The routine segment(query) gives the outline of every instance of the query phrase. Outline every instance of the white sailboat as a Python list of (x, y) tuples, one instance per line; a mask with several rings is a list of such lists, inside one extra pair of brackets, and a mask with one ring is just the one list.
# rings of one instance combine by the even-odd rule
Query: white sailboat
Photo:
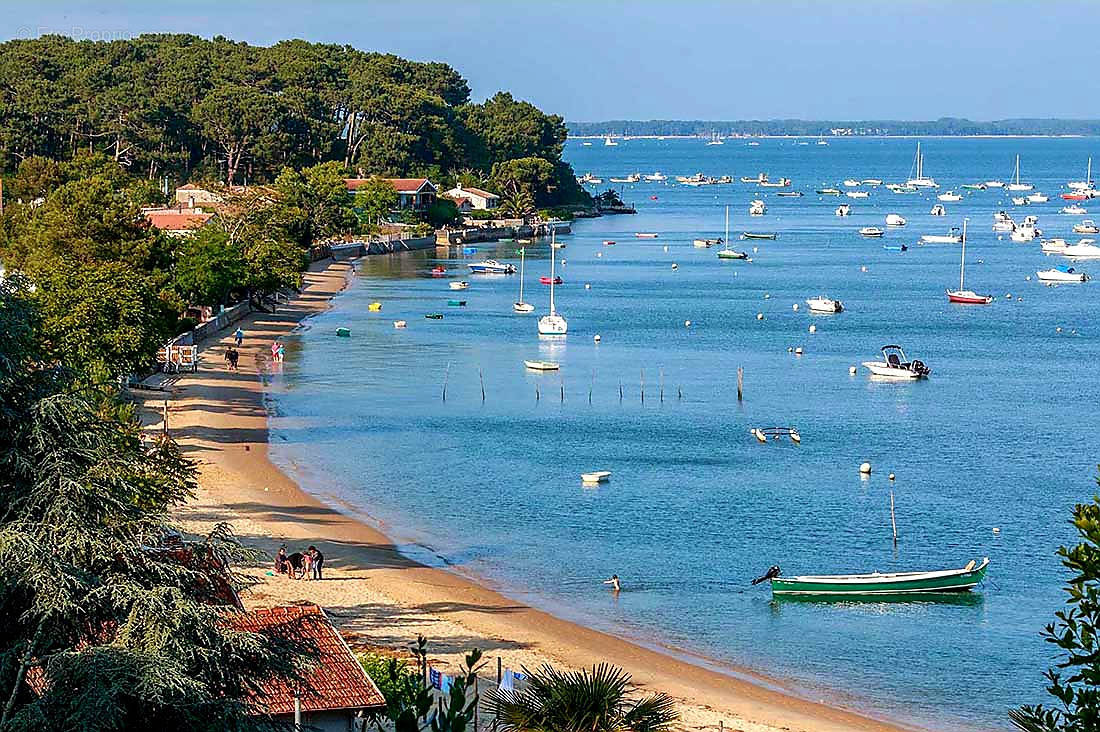
[(989, 304), (993, 301), (993, 297), (989, 295), (982, 295), (970, 290), (964, 289), (965, 263), (966, 229), (968, 219), (964, 218), (963, 224), (962, 249), (960, 267), (960, 281), (959, 288), (955, 291), (948, 289), (946, 292), (949, 302), (960, 304)]
[(745, 252), (740, 252), (729, 247), (729, 207), (727, 204), (725, 214), (725, 236), (723, 240), (723, 248), (717, 252), (718, 259), (747, 260), (749, 255)]
[(608, 135), (605, 139), (604, 146), (617, 146), (618, 142), (615, 141), (612, 136)]
[(552, 230), (551, 255), (551, 265), (549, 303), (549, 313), (538, 320), (538, 334), (544, 336), (566, 336), (568, 327), (566, 319), (557, 312), (555, 307), (554, 290), (556, 278), (555, 273), (555, 261), (556, 255), (553, 247), (554, 241), (554, 233)]
[(914, 188), (937, 188), (938, 186), (934, 179), (924, 176), (923, 165), (923, 156), (920, 149), (920, 143), (918, 140), (915, 161), (915, 170), (916, 176), (908, 180), (907, 185)]
[(1013, 182), (1005, 186), (1006, 189), (1010, 191), (1030, 191), (1034, 187), (1030, 184), (1020, 182), (1020, 157), (1018, 153), (1016, 156), (1015, 167)]
[(1093, 189), (1093, 183), (1091, 175), (1091, 156), (1089, 156), (1087, 164), (1087, 171), (1085, 181), (1074, 181), (1067, 183), (1067, 187), (1072, 190), (1079, 191), (1085, 191)]
[[(521, 257), (520, 280), (518, 300), (513, 305), (514, 311), (518, 313), (529, 313), (534, 311), (534, 305), (524, 302), (523, 298), (525, 263), (525, 247), (521, 247), (520, 251)], [(552, 249), (551, 258), (553, 259), (554, 254)]]

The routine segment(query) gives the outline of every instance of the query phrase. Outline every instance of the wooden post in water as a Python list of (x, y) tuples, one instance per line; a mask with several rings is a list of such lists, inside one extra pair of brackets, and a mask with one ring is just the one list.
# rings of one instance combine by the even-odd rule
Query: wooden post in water
[(450, 362), (448, 362), (445, 369), (445, 376), (443, 384), (442, 393), (442, 401), (445, 402), (446, 400), (447, 382), (448, 384), (449, 374)]
[(595, 370), (593, 367), (591, 376), (590, 387), (588, 395), (588, 399), (590, 406), (592, 403), (592, 395), (594, 386), (595, 374)]
[(564, 378), (565, 377), (561, 376), (560, 387), (560, 400), (563, 404), (564, 400)]
[(502, 683), (502, 660), (498, 655), (497, 660), (497, 682), (498, 686)]
[(659, 369), (659, 402), (663, 404), (663, 369)]
[(640, 381), (641, 403), (644, 404), (645, 388), (644, 373), (644, 369), (645, 368), (641, 369)]
[(682, 392), (681, 388), (677, 385), (677, 390), (678, 400), (682, 400)]
[(540, 399), (540, 392), (538, 383), (536, 381), (536, 401), (538, 402)]
[(620, 404), (623, 400), (623, 389), (621, 379), (620, 377), (619, 384), (619, 394)]
[(479, 365), (479, 378), (481, 390), (481, 396), (483, 403), (486, 398), (484, 386), (484, 383), (482, 369)]
[(893, 535), (893, 542), (896, 547), (897, 541), (897, 531), (895, 515), (895, 503), (893, 490), (890, 491), (890, 508), (891, 520)]
[(743, 367), (739, 366), (737, 370), (737, 397), (739, 402), (743, 400)]

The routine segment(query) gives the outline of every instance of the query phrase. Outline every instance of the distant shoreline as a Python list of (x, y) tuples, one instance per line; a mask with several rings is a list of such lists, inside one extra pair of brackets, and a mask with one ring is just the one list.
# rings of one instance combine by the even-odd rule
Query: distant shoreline
[[(999, 134), (995, 133), (977, 134), (919, 134), (871, 135), (792, 134), (746, 134), (723, 136), (722, 140), (794, 139), (824, 139), (828, 141), (848, 139), (907, 139), (911, 138), (928, 139), (1076, 139), (1092, 137), (1100, 137), (1100, 133), (1096, 134), (1077, 133), (1073, 134)], [(592, 140), (610, 138), (621, 140), (626, 139), (664, 139), (705, 140), (710, 139), (710, 135), (642, 135), (614, 133), (583, 135), (568, 135), (566, 139)]]

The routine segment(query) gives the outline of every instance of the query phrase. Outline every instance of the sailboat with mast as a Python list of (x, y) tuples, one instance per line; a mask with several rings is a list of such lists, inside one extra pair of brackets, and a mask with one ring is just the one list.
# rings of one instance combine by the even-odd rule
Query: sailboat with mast
[(737, 251), (729, 247), (729, 207), (727, 204), (725, 212), (725, 235), (723, 241), (723, 248), (717, 252), (718, 259), (741, 260), (747, 260), (749, 255), (745, 252)]
[(990, 304), (994, 298), (989, 295), (982, 295), (970, 290), (964, 289), (965, 264), (966, 228), (968, 219), (964, 218), (962, 240), (962, 250), (960, 268), (960, 279), (959, 288), (955, 291), (948, 289), (946, 292), (949, 302), (960, 304)]
[(1016, 156), (1013, 182), (1005, 186), (1006, 189), (1010, 191), (1029, 191), (1034, 188), (1031, 184), (1020, 182), (1020, 157), (1018, 153)]
[[(534, 305), (524, 302), (523, 297), (525, 266), (525, 247), (520, 249), (521, 259), (520, 280), (518, 300), (513, 305), (514, 311), (518, 313), (529, 313), (534, 311)], [(553, 258), (553, 249), (550, 256)]]
[(557, 312), (555, 306), (554, 291), (556, 278), (555, 273), (555, 266), (556, 252), (554, 236), (554, 231), (552, 228), (552, 237), (550, 253), (551, 264), (549, 304), (549, 313), (538, 320), (538, 335), (543, 336), (566, 336), (568, 325), (566, 319)]
[[(1084, 181), (1072, 181), (1067, 184), (1067, 188), (1087, 197), (1089, 193), (1093, 190), (1093, 182), (1091, 172), (1091, 155), (1088, 159), (1086, 176)], [(1063, 194), (1063, 198), (1067, 197)]]
[(914, 188), (937, 188), (938, 185), (933, 178), (925, 177), (923, 166), (923, 155), (921, 152), (920, 142), (918, 140), (915, 159), (914, 163), (916, 176), (907, 181), (907, 185)]

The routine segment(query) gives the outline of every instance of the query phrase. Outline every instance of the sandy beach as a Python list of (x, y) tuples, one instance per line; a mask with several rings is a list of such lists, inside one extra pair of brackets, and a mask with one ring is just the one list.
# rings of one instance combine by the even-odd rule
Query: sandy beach
[[(202, 345), (202, 362), (197, 373), (170, 378), (168, 430), (200, 468), (200, 491), (176, 516), (184, 530), (200, 534), (218, 522), (227, 521), (244, 541), (272, 554), (284, 542), (294, 551), (314, 543), (326, 554), (324, 581), (294, 581), (271, 575), (266, 566), (249, 569), (261, 583), (243, 598), (247, 606), (256, 607), (307, 600), (319, 603), (347, 635), (366, 645), (402, 650), (420, 633), (428, 637), (434, 665), (453, 665), (469, 647), (481, 648), (494, 669), (498, 656), (511, 669), (548, 663), (576, 668), (607, 660), (628, 670), (640, 689), (664, 691), (680, 700), (684, 729), (717, 729), (719, 725), (748, 732), (772, 730), (839, 732), (908, 729), (784, 693), (781, 683), (762, 679), (757, 684), (748, 673), (731, 668), (729, 675), (563, 620), (521, 604), (456, 574), (420, 565), (400, 555), (385, 535), (316, 499), (268, 460), (267, 417), (262, 396), (271, 341), (292, 330), (304, 319), (328, 307), (329, 301), (348, 285), (353, 271), (348, 263), (323, 262), (309, 269), (303, 293), (274, 314), (255, 313), (240, 323), (246, 334), (238, 372), (227, 371), (222, 357), (232, 331)], [(164, 397), (149, 400), (149, 406), (160, 406)]]

